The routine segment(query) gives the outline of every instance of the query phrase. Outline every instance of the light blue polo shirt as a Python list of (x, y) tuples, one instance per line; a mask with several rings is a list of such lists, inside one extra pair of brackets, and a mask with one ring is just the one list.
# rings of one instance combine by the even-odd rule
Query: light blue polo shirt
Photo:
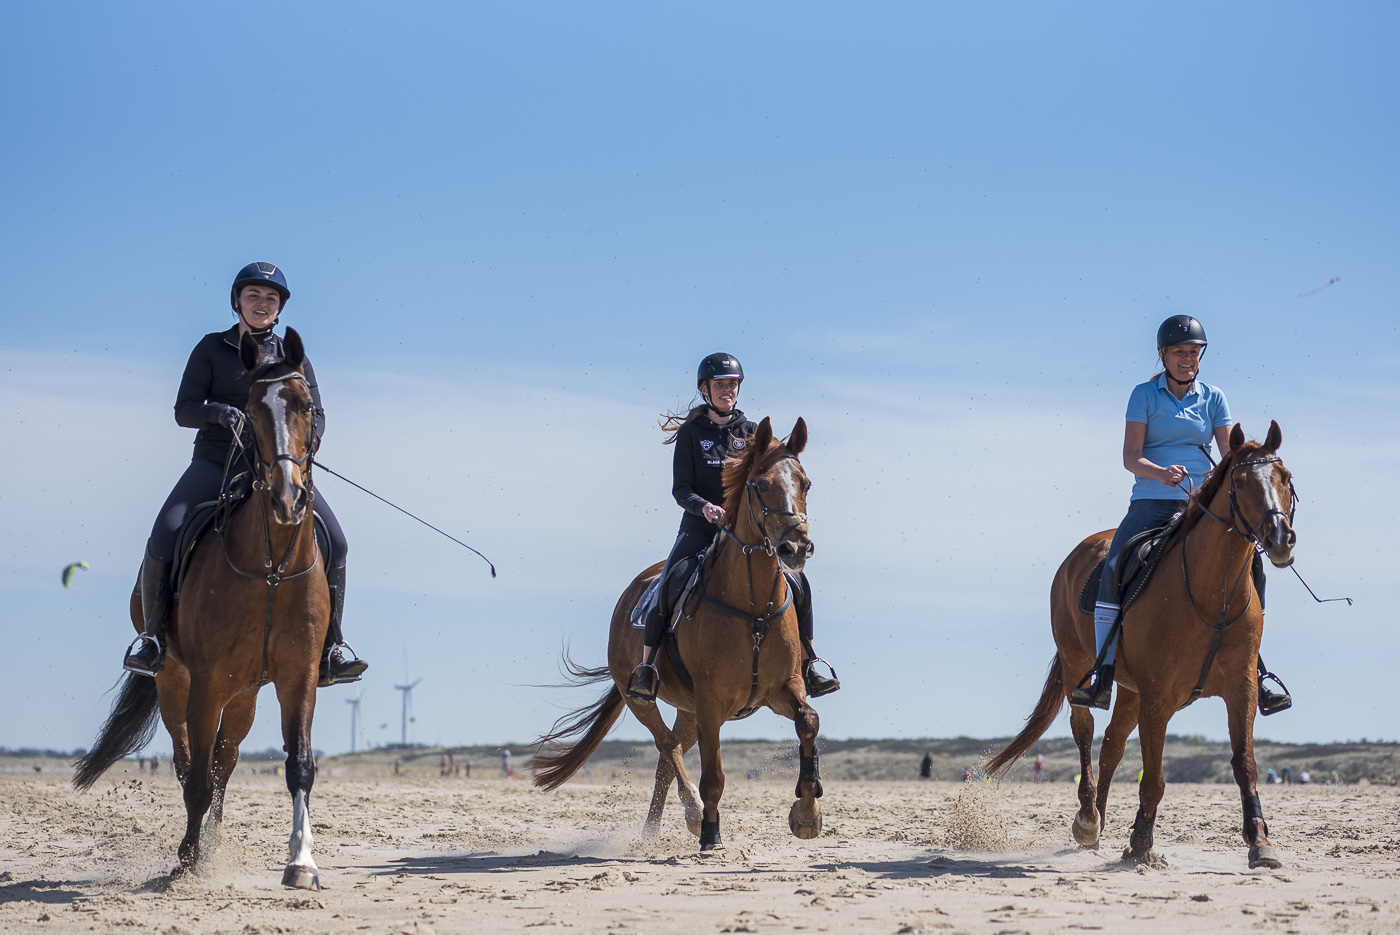
[[(1164, 373), (1157, 379), (1140, 384), (1133, 389), (1126, 411), (1126, 421), (1143, 423), (1147, 426), (1143, 454), (1146, 459), (1161, 467), (1178, 464), (1188, 468), (1190, 480), (1182, 485), (1191, 490), (1199, 487), (1210, 468), (1210, 461), (1197, 445), (1210, 446), (1215, 428), (1234, 424), (1225, 397), (1219, 389), (1197, 380), (1179, 401), (1169, 389)], [(1169, 487), (1157, 480), (1137, 477), (1130, 499), (1183, 499), (1186, 495), (1180, 487)]]

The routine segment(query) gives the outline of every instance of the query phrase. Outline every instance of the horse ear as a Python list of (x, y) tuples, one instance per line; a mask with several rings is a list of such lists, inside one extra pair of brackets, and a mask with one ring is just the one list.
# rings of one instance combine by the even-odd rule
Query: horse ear
[(300, 371), (305, 359), (303, 343), (295, 329), (288, 327), (283, 341), (284, 361)]
[(1264, 448), (1270, 452), (1275, 452), (1279, 447), (1282, 440), (1281, 430), (1276, 421), (1271, 421), (1270, 428), (1266, 437)]
[(256, 340), (248, 333), (243, 333), (239, 343), (239, 357), (246, 370), (253, 371), (261, 362), (261, 353)]
[(787, 446), (793, 455), (800, 455), (805, 448), (807, 443), (808, 437), (807, 427), (803, 418), (799, 417), (796, 422), (788, 439)]
[(1245, 440), (1244, 432), (1240, 423), (1236, 423), (1231, 431), (1229, 438), (1230, 446), (1232, 451), (1236, 450), (1244, 444)]
[(760, 423), (755, 435), (754, 444), (756, 454), (761, 455), (765, 452), (771, 443), (773, 438), (771, 423), (769, 418), (765, 417)]

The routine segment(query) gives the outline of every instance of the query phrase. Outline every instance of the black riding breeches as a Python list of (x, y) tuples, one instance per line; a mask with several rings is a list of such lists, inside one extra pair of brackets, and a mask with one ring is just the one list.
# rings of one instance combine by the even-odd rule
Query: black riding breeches
[[(174, 558), (175, 540), (186, 517), (192, 509), (201, 503), (218, 499), (223, 477), (223, 465), (204, 459), (194, 459), (186, 469), (158, 513), (147, 547), (148, 553), (155, 560), (170, 561)], [(314, 511), (323, 521), (331, 540), (331, 549), (336, 567), (344, 566), (349, 547), (342, 529), (320, 490), (315, 492)]]
[(714, 541), (715, 527), (707, 523), (705, 527), (682, 524), (660, 576), (662, 592), (647, 613), (645, 621), (644, 645), (654, 649), (659, 645), (665, 623), (663, 616), (664, 591), (667, 578), (676, 563), (692, 558), (707, 547)]

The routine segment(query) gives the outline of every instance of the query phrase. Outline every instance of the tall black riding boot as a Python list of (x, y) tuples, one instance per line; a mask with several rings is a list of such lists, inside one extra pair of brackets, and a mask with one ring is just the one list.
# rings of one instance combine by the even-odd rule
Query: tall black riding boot
[[(350, 645), (344, 641), (341, 627), (345, 596), (346, 568), (343, 566), (328, 568), (326, 574), (331, 603), (330, 618), (318, 684), (318, 688), (358, 681), (368, 667), (368, 663), (360, 659)], [(347, 660), (343, 651), (349, 651), (351, 658)]]
[[(1287, 688), (1281, 680), (1267, 669), (1261, 657), (1258, 657), (1258, 705), (1261, 716), (1266, 716), (1286, 710), (1292, 706), (1292, 700)], [(1274, 691), (1266, 686), (1265, 679), (1269, 679), (1278, 684), (1280, 691)]]
[(141, 593), (144, 630), (130, 646), (124, 659), (123, 669), (134, 673), (153, 677), (164, 669), (166, 619), (171, 601), (170, 577), (172, 562), (152, 558), (148, 550), (141, 567)]
[[(802, 673), (808, 697), (819, 697), (839, 690), (840, 683), (831, 664), (815, 654), (812, 646), (813, 632), (813, 615), (810, 584), (804, 573), (784, 572), (793, 597), (793, 604), (798, 616), (799, 635), (806, 657), (802, 664)], [(827, 666), (831, 673), (830, 677), (821, 675), (813, 667), (817, 661)]]

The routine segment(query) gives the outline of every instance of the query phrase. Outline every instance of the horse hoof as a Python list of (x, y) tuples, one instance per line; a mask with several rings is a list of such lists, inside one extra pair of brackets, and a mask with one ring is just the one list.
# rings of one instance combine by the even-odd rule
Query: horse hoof
[(1249, 869), (1256, 869), (1263, 868), (1270, 869), (1280, 869), (1283, 865), (1272, 845), (1252, 846), (1249, 853)]
[(1154, 869), (1164, 869), (1169, 867), (1169, 862), (1162, 854), (1150, 849), (1138, 853), (1130, 846), (1123, 851), (1122, 860), (1135, 863), (1139, 865)]
[(700, 809), (691, 810), (687, 809), (685, 816), (686, 825), (689, 833), (698, 838), (702, 832), (702, 823), (703, 811)]
[(288, 865), (284, 872), (282, 883), (284, 887), (315, 890), (321, 890), (317, 868), (312, 867), (293, 865)]
[(699, 848), (701, 852), (710, 852), (724, 849), (724, 843), (717, 837), (712, 841), (701, 840)]
[(822, 829), (822, 816), (820, 807), (814, 800), (811, 804), (811, 813), (806, 810), (802, 801), (798, 800), (791, 805), (789, 816), (790, 831), (799, 839), (808, 840), (818, 838)]
[(1075, 842), (1083, 847), (1097, 848), (1099, 840), (1099, 824), (1097, 820), (1083, 821), (1077, 814), (1072, 824), (1072, 832)]

